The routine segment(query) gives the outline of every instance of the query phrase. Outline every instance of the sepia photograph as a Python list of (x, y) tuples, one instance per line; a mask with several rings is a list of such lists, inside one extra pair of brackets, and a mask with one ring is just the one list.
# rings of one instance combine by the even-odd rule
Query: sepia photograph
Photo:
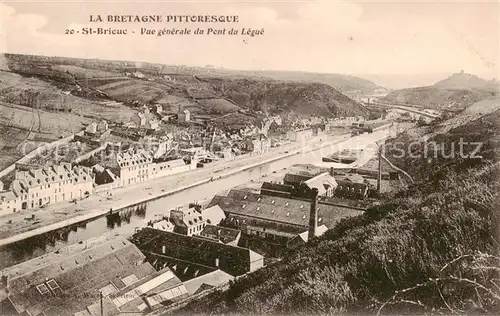
[(0, 315), (11, 316), (334, 315), (500, 315), (500, 4), (499, 0), (456, 1), (441, 0), (45, 0), (1, 0), (0, 5)]

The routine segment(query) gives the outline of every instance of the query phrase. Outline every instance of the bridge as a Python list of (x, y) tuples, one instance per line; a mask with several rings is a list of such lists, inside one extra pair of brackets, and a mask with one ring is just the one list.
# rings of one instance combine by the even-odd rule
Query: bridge
[(369, 103), (363, 102), (367, 106), (375, 106), (389, 108), (398, 109), (413, 113), (433, 119), (441, 117), (441, 111), (436, 111), (440, 113), (440, 114), (435, 114), (427, 112), (422, 108), (424, 107), (415, 107), (403, 105), (390, 104), (374, 102)]

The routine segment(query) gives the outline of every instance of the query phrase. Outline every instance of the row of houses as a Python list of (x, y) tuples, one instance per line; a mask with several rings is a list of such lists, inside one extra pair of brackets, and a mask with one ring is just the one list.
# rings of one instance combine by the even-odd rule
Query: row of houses
[(14, 177), (9, 189), (0, 192), (0, 215), (3, 215), (37, 207), (42, 207), (47, 204), (73, 200), (82, 198), (93, 193), (94, 176), (90, 168), (79, 166), (73, 166), (69, 163), (63, 163), (49, 167), (37, 168), (32, 168), (20, 165), (16, 165)]
[(141, 183), (146, 181), (193, 170), (197, 168), (197, 159), (192, 159), (187, 162), (183, 159), (174, 159), (158, 157), (157, 152), (137, 151), (133, 150), (116, 154), (116, 171), (96, 165), (91, 168), (63, 162), (57, 165), (43, 167), (16, 165), (15, 176), (8, 189), (0, 187), (0, 216), (29, 209), (39, 208), (50, 204), (81, 199), (92, 194), (97, 190), (107, 190)]

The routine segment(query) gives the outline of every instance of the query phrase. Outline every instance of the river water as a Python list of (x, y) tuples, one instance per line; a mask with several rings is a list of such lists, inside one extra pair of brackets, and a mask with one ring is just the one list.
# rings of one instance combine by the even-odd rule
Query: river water
[(288, 157), (255, 167), (239, 173), (168, 196), (137, 205), (125, 208), (114, 214), (104, 216), (69, 226), (0, 247), (0, 269), (19, 263), (58, 249), (68, 244), (74, 243), (107, 233), (115, 234), (127, 237), (131, 236), (137, 227), (142, 227), (156, 214), (161, 215), (165, 214), (171, 209), (181, 205), (186, 205), (191, 202), (208, 199), (219, 192), (227, 190), (272, 172), (283, 169), (295, 164), (313, 164), (327, 166), (321, 160), (323, 156), (348, 148), (362, 148), (387, 135), (389, 131), (382, 131), (371, 134), (367, 134), (351, 138), (340, 144)]

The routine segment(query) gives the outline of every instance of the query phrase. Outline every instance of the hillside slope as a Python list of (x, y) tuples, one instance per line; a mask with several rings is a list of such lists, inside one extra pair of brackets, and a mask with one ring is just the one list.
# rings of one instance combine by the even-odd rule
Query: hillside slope
[[(27, 77), (33, 76), (74, 96), (93, 100), (110, 99), (132, 105), (137, 103), (162, 104), (167, 112), (177, 113), (180, 109), (189, 109), (193, 114), (219, 116), (243, 110), (277, 114), (288, 114), (300, 116), (323, 115), (328, 117), (361, 115), (368, 116), (369, 111), (331, 86), (319, 83), (278, 81), (260, 77), (242, 78), (238, 76), (220, 76), (203, 73), (197, 73), (195, 69), (171, 69), (171, 67), (144, 63), (138, 65), (128, 62), (75, 59), (69, 58), (15, 55), (5, 54), (9, 70)], [(24, 93), (25, 89), (12, 86), (8, 92), (10, 102), (15, 103), (19, 95)], [(49, 108), (55, 101), (41, 99), (41, 108)]]
[[(364, 215), (342, 221), (323, 236), (286, 256), (282, 261), (235, 282), (227, 292), (218, 292), (199, 301), (192, 302), (182, 310), (180, 314), (219, 314), (230, 315), (253, 314), (391, 314), (422, 314), (483, 313), (494, 314), (500, 311), (500, 287), (495, 286), (498, 275), (498, 253), (500, 193), (498, 149), (500, 113), (496, 111), (426, 140), (440, 142), (448, 146), (461, 139), (483, 143), (480, 154), (483, 158), (444, 158), (435, 160), (432, 168), (426, 167), (427, 156), (396, 158), (390, 149), (385, 154), (400, 166), (405, 167), (417, 181), (412, 186), (383, 203), (368, 210)], [(393, 141), (408, 145), (421, 137), (416, 133), (416, 139), (407, 134)], [(457, 145), (452, 151), (459, 154)]]
[(211, 77), (205, 77), (201, 80), (208, 83), (218, 92), (226, 98), (230, 99), (240, 106), (252, 110), (261, 111), (272, 114), (287, 113), (306, 116), (313, 115), (320, 115), (329, 117), (336, 116), (350, 116), (357, 115), (366, 116), (370, 113), (367, 109), (330, 86), (325, 84), (296, 82), (287, 82), (268, 80), (253, 80), (245, 79), (227, 80)]
[(435, 88), (442, 89), (456, 89), (477, 90), (491, 92), (498, 92), (500, 87), (498, 82), (494, 80), (488, 81), (471, 74), (463, 73), (455, 73), (449, 77), (438, 82), (433, 85)]
[(249, 79), (264, 80), (300, 81), (305, 82), (321, 83), (329, 85), (342, 92), (359, 91), (363, 93), (373, 93), (375, 90), (383, 88), (366, 79), (349, 75), (341, 74), (333, 74), (317, 73), (294, 71), (284, 71), (264, 70), (256, 71), (234, 70), (210, 67), (208, 68), (182, 66), (130, 61), (117, 61), (105, 60), (39, 56), (29, 55), (5, 54), (5, 58), (0, 55), (0, 69), (8, 70), (13, 64), (20, 63), (36, 63), (65, 65), (71, 67), (75, 66), (103, 72), (107, 72), (111, 77), (114, 72), (128, 68), (137, 68), (146, 69), (164, 74), (176, 73), (190, 75), (207, 75), (221, 77), (244, 77)]
[(395, 90), (380, 100), (381, 102), (402, 104), (419, 105), (431, 108), (440, 109), (463, 109), (481, 100), (497, 95), (499, 91), (499, 86), (497, 82), (485, 80), (473, 75), (465, 73), (456, 73), (447, 78), (442, 80), (431, 86), (427, 86), (412, 88)]
[(435, 109), (462, 109), (483, 99), (494, 96), (495, 94), (491, 92), (480, 91), (460, 89), (456, 90), (446, 89), (442, 89), (432, 86), (426, 86), (424, 87), (410, 88), (406, 89), (394, 90), (384, 97), (380, 99), (381, 102), (401, 104), (418, 105)]
[(373, 93), (377, 90), (384, 88), (377, 85), (371, 81), (366, 79), (354, 76), (342, 74), (316, 73), (292, 71), (276, 71), (264, 70), (262, 71), (252, 71), (240, 72), (243, 74), (249, 74), (255, 76), (263, 76), (270, 79), (290, 81), (309, 82), (320, 83), (329, 85), (342, 92), (345, 93), (356, 91), (368, 94)]

